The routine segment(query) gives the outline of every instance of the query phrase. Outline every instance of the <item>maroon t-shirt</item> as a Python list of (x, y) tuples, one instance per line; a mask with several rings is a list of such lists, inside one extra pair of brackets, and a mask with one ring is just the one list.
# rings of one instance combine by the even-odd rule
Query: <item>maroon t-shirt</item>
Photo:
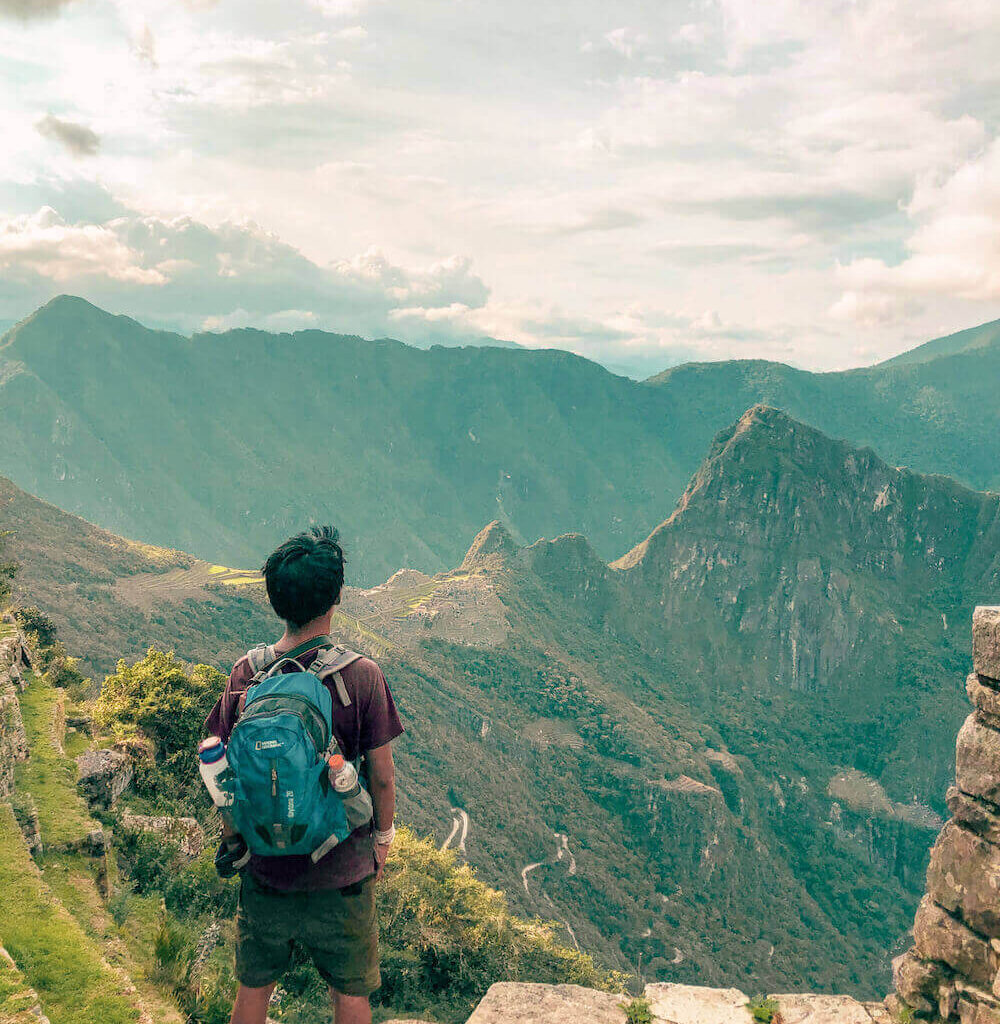
[[(326, 684), (333, 699), (333, 728), (345, 756), (354, 759), (397, 738), (403, 731), (393, 698), (382, 671), (373, 660), (362, 658), (340, 671), (351, 702), (346, 708), (337, 695), (332, 677)], [(306, 855), (266, 857), (253, 855), (249, 867), (255, 877), (264, 884), (285, 891), (315, 890), (341, 888), (368, 877), (376, 868), (372, 827), (370, 823), (358, 829), (315, 863)], [(206, 720), (206, 735), (219, 735), (226, 744), (240, 713), (240, 699), (253, 675), (249, 661), (245, 656), (235, 664), (223, 693)], [(306, 668), (314, 659), (315, 651), (296, 659)]]

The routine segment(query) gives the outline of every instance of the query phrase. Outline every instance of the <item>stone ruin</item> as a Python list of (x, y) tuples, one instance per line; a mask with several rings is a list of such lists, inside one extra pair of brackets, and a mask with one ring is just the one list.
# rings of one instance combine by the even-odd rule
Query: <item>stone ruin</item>
[(966, 689), (974, 708), (959, 732), (956, 755), (956, 781), (946, 795), (951, 817), (932, 849), (927, 875), (927, 892), (918, 909), (913, 928), (914, 946), (892, 963), (895, 992), (886, 1003), (899, 1019), (915, 1018), (942, 1024), (1000, 1024), (1000, 607), (978, 607), (973, 618), (973, 671), (967, 678)]

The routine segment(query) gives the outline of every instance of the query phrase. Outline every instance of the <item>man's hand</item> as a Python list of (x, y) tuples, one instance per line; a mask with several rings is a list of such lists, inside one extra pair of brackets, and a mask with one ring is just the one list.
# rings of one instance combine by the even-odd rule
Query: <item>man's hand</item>
[(223, 838), (219, 845), (215, 858), (215, 867), (218, 874), (221, 878), (230, 878), (234, 876), (246, 866), (250, 858), (250, 852), (244, 839), (239, 834), (232, 834)]
[(381, 880), (384, 874), (385, 865), (389, 852), (391, 844), (375, 844), (375, 855), (377, 867), (376, 874), (376, 881)]

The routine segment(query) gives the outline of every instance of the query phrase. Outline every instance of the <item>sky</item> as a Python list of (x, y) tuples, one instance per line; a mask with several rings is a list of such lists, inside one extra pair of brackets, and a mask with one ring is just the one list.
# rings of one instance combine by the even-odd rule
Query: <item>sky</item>
[(940, 335), (1000, 317), (1000, 9), (992, 0), (563, 0), (554, 4), (509, 0), (0, 0), (0, 321), (20, 319), (57, 293), (79, 294), (105, 308), (186, 333), (243, 326), (288, 331), (311, 327), (425, 344), (499, 339), (533, 347), (563, 347), (638, 378), (689, 359), (766, 358), (822, 370), (869, 364)]

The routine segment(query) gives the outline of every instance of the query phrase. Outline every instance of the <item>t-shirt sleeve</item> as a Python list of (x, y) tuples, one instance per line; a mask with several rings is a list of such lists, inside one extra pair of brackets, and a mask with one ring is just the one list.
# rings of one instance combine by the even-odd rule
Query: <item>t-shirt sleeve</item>
[(205, 736), (217, 735), (227, 744), (239, 713), (239, 700), (246, 687), (246, 673), (244, 662), (240, 661), (234, 666), (222, 694), (209, 714), (204, 724)]
[(402, 734), (404, 730), (390, 689), (382, 671), (374, 662), (369, 662), (372, 674), (371, 686), (366, 688), (368, 692), (368, 699), (361, 709), (359, 739), (359, 754), (374, 749), (392, 741)]

